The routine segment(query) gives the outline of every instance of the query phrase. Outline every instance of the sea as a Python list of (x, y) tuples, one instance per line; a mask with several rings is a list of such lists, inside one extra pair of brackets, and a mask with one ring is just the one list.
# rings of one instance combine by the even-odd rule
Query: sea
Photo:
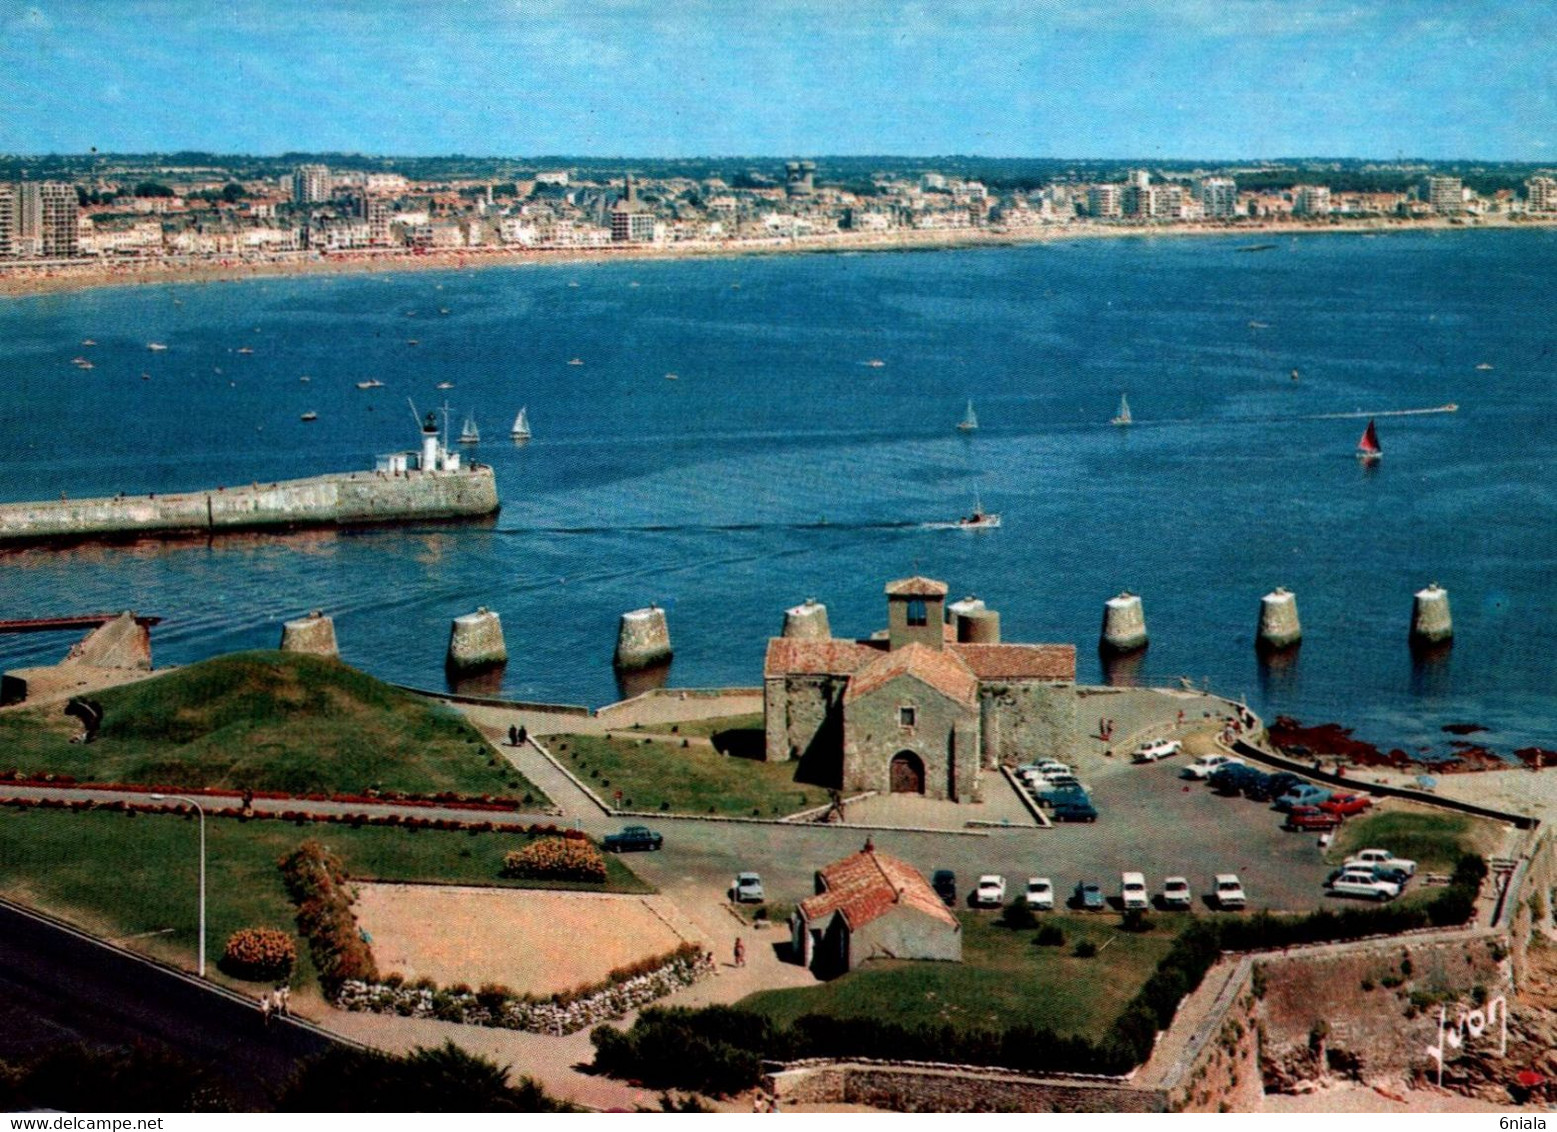
[[(959, 250), (576, 263), (124, 287), (0, 300), (0, 500), (196, 489), (371, 468), (376, 454), (416, 447), (418, 414), (445, 407), (452, 434), (473, 418), (483, 437), (463, 455), (495, 467), (503, 508), (495, 522), (7, 552), (0, 556), (0, 620), (130, 608), (165, 619), (152, 633), (159, 666), (279, 643), (282, 622), (317, 607), (334, 616), (344, 659), (388, 681), (441, 690), (451, 618), (484, 606), (501, 613), (511, 659), (492, 692), (524, 700), (600, 705), (622, 694), (611, 663), (619, 614), (654, 602), (666, 610), (675, 651), (673, 687), (754, 686), (785, 609), (809, 597), (826, 603), (835, 635), (866, 636), (884, 624), (886, 581), (923, 573), (999, 610), (1004, 640), (1077, 644), (1080, 682), (1194, 683), (1307, 723), (1341, 721), (1361, 739), (1438, 758), (1448, 753), (1446, 724), (1481, 724), (1473, 739), (1501, 752), (1557, 744), (1557, 381), (1557, 235), (1547, 229), (1285, 236), (1113, 238)], [(1152, 644), (1134, 664), (1106, 670), (1096, 648), (1104, 600), (1126, 589), (1142, 596)], [(1263, 664), (1253, 645), (1260, 598), (1279, 584), (1296, 593), (1306, 637), (1296, 654)], [(1452, 650), (1424, 659), (1406, 645), (1413, 592), (1432, 581), (1448, 588), (1456, 632)], [(0, 668), (54, 662), (78, 634), (0, 635)], [(1368, 419), (1376, 420), (1384, 459), (1365, 466), (1354, 453)], [(1003, 518), (997, 531), (948, 528), (978, 503)], [(527, 406), (535, 437), (519, 446), (506, 435), (518, 409)], [(1136, 423), (1112, 427), (1123, 393)], [(971, 400), (981, 427), (956, 429)]]

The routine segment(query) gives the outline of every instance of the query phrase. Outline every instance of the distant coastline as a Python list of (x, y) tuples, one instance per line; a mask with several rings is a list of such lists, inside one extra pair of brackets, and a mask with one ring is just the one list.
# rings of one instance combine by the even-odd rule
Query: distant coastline
[(0, 268), (0, 296), (10, 297), (134, 285), (227, 282), (254, 278), (427, 270), (458, 270), (497, 266), (689, 259), (734, 259), (748, 256), (934, 250), (1037, 244), (1081, 239), (1216, 236), (1235, 238), (1336, 234), (1391, 234), (1424, 231), (1500, 231), (1557, 226), (1557, 219), (1483, 220), (1458, 224), (1443, 219), (1423, 220), (1374, 219), (1317, 223), (1280, 220), (1235, 224), (1180, 223), (1155, 225), (1057, 224), (1015, 229), (909, 229), (886, 232), (845, 232), (787, 238), (690, 242), (667, 245), (631, 244), (591, 247), (457, 249), (424, 254), (402, 251), (319, 254), (300, 252), (241, 259), (169, 259), (125, 260), (107, 264), (95, 261)]

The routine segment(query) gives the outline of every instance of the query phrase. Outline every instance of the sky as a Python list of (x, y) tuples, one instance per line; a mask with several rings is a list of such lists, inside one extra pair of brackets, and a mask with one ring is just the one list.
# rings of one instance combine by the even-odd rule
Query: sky
[(1291, 156), (1557, 161), (1557, 0), (898, 0), (0, 0), (0, 153), (201, 151), (257, 154), (336, 151), (399, 155), (776, 156), (866, 154), (1243, 160)]

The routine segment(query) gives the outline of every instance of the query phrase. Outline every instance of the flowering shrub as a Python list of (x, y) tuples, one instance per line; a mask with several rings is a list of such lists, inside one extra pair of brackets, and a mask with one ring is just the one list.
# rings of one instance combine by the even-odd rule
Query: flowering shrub
[(229, 937), (221, 963), (222, 969), (235, 977), (256, 981), (282, 979), (291, 975), (296, 959), (295, 945), (290, 934), (274, 928), (245, 928), (235, 932)]
[(279, 862), (288, 894), (298, 906), (297, 923), (300, 934), (307, 939), (314, 964), (327, 991), (348, 979), (376, 979), (377, 969), (371, 950), (364, 938), (350, 907), (355, 898), (340, 860), (319, 842), (309, 840)]
[(605, 859), (598, 849), (586, 840), (560, 837), (542, 837), (522, 849), (508, 852), (504, 859), (503, 875), (507, 877), (602, 882), (606, 879), (607, 872)]

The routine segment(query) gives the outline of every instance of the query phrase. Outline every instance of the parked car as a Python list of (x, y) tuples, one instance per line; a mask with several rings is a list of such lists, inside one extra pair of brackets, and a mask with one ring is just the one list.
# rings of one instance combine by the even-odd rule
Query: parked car
[(1293, 787), (1303, 783), (1303, 778), (1290, 772), (1279, 772), (1268, 776), (1261, 782), (1251, 782), (1245, 788), (1245, 796), (1254, 801), (1270, 802), (1284, 794)]
[(1041, 805), (1055, 806), (1063, 802), (1071, 802), (1088, 799), (1088, 794), (1084, 787), (1078, 782), (1071, 782), (1050, 786), (1038, 792), (1037, 798)]
[(981, 906), (991, 906), (998, 907), (1004, 904), (1006, 891), (1006, 881), (1002, 875), (988, 874), (980, 877), (974, 895), (974, 904)]
[(1314, 806), (1298, 806), (1289, 811), (1283, 828), (1293, 831), (1324, 831), (1336, 828), (1341, 820), (1338, 816)]
[(763, 903), (765, 899), (764, 888), (759, 874), (752, 872), (742, 872), (735, 877), (733, 885), (733, 895), (735, 903)]
[(1144, 876), (1141, 872), (1123, 872), (1121, 876), (1121, 901), (1123, 909), (1147, 909), (1150, 902)]
[(1101, 911), (1105, 909), (1106, 905), (1100, 886), (1092, 882), (1082, 881), (1076, 885), (1072, 899), (1072, 903), (1075, 908), (1085, 911)]
[(1315, 785), (1305, 783), (1294, 787), (1275, 799), (1274, 806), (1277, 810), (1288, 810), (1299, 805), (1317, 806), (1330, 798), (1331, 791)]
[(1264, 777), (1263, 772), (1243, 764), (1229, 764), (1215, 770), (1207, 780), (1210, 787), (1218, 793), (1228, 796), (1237, 796), (1243, 793), (1245, 785)]
[(1165, 878), (1162, 896), (1162, 903), (1165, 908), (1189, 910), (1192, 906), (1193, 900), (1189, 884), (1186, 878), (1179, 876)]
[(933, 872), (931, 880), (932, 888), (947, 906), (954, 906), (957, 900), (958, 892), (956, 875), (952, 870), (940, 869)]
[(1052, 816), (1055, 821), (1095, 823), (1099, 813), (1088, 796), (1083, 794), (1060, 800), (1053, 805)]
[(1218, 907), (1224, 910), (1241, 910), (1247, 905), (1246, 897), (1237, 874), (1218, 874), (1215, 878), (1215, 896)]
[(643, 826), (627, 826), (619, 832), (605, 836), (602, 841), (602, 848), (609, 852), (642, 851), (653, 851), (661, 849), (663, 844), (663, 836)]
[(1359, 867), (1344, 868), (1327, 884), (1332, 894), (1372, 899), (1382, 902), (1395, 898), (1401, 892), (1400, 885), (1376, 877), (1371, 868)]
[(1048, 877), (1033, 877), (1028, 880), (1025, 895), (1026, 904), (1030, 909), (1039, 910), (1052, 910), (1054, 906), (1054, 892), (1052, 882)]
[(1327, 888), (1345, 872), (1352, 870), (1365, 870), (1376, 879), (1396, 884), (1403, 891), (1411, 878), (1405, 870), (1381, 865), (1366, 866), (1362, 865), (1343, 866), (1332, 871), (1325, 882)]
[(1353, 816), (1368, 810), (1373, 804), (1373, 799), (1365, 794), (1352, 793), (1350, 794), (1334, 794), (1327, 800), (1319, 804), (1319, 808), (1342, 817)]
[(1150, 763), (1176, 755), (1182, 751), (1182, 743), (1176, 740), (1158, 739), (1143, 744), (1134, 752), (1133, 761), (1137, 763)]
[(1380, 848), (1367, 848), (1346, 859), (1345, 865), (1361, 864), (1370, 865), (1378, 865), (1405, 870), (1408, 876), (1414, 876), (1417, 864), (1412, 860), (1394, 857), (1388, 850)]
[(1181, 771), (1182, 777), (1194, 779), (1206, 779), (1212, 773), (1220, 767), (1231, 764), (1243, 764), (1244, 760), (1238, 756), (1218, 754), (1200, 756)]

